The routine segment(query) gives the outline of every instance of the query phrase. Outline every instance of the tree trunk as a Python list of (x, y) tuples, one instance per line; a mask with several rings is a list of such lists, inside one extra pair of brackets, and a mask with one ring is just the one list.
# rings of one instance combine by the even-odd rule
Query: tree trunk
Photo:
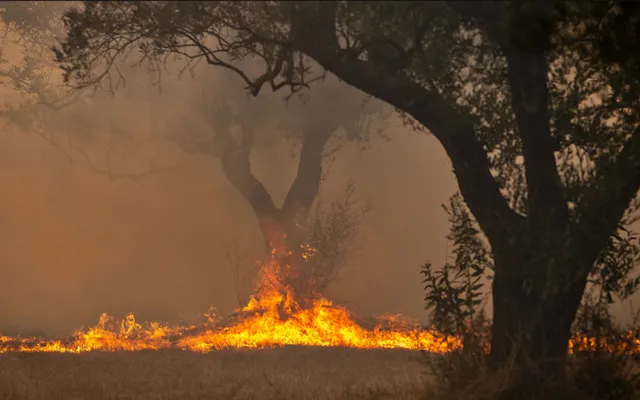
[(260, 227), (266, 242), (266, 252), (281, 261), (282, 270), (279, 279), (283, 285), (292, 289), (295, 300), (303, 306), (309, 303), (313, 296), (312, 283), (309, 275), (305, 269), (305, 262), (303, 245), (306, 241), (306, 223), (300, 221), (306, 221), (307, 215), (303, 213), (296, 218), (280, 210), (277, 215), (259, 216)]
[[(503, 369), (508, 373), (516, 372), (514, 386), (502, 398), (538, 399), (558, 392), (564, 386), (565, 370), (569, 341), (571, 337), (571, 326), (579, 307), (586, 284), (586, 276), (566, 272), (585, 270), (570, 262), (559, 267), (554, 257), (545, 252), (526, 253), (520, 250), (509, 256), (502, 254), (496, 254), (496, 268), (493, 286), (494, 314), (489, 362), (491, 368), (495, 371)], [(566, 260), (571, 258), (565, 257), (557, 257)], [(535, 262), (526, 262), (535, 258)], [(560, 269), (563, 273), (557, 274)]]

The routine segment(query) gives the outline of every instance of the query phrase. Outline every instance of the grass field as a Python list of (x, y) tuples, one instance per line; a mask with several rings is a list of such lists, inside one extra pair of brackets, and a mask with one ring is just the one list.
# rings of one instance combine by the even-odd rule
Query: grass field
[(425, 374), (424, 359), (419, 353), (396, 350), (362, 350), (335, 348), (281, 348), (261, 350), (229, 350), (203, 354), (175, 351), (157, 351), (134, 353), (38, 354), (0, 354), (0, 399), (69, 400), (90, 400), (111, 399), (116, 400), (143, 399), (166, 400), (199, 399), (223, 400), (242, 399), (286, 400), (291, 399), (416, 399), (424, 397)]

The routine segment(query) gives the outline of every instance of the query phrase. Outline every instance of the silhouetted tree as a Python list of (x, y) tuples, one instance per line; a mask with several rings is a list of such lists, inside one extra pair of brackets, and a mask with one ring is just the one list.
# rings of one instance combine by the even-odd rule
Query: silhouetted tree
[[(171, 140), (187, 153), (212, 156), (219, 159), (225, 177), (247, 201), (257, 216), (259, 226), (266, 242), (267, 253), (280, 257), (289, 268), (283, 270), (281, 279), (285, 285), (294, 287), (302, 299), (324, 291), (343, 264), (346, 254), (354, 239), (362, 214), (355, 208), (353, 183), (347, 189), (345, 203), (333, 203), (329, 210), (311, 210), (319, 194), (326, 167), (344, 140), (353, 140), (367, 145), (372, 134), (380, 131), (381, 105), (331, 78), (323, 80), (309, 98), (294, 97), (289, 99), (273, 96), (248, 97), (238, 86), (224, 82), (223, 75), (215, 82), (201, 81), (204, 88), (191, 104), (190, 114), (178, 119), (180, 125), (161, 128), (169, 133)], [(270, 192), (256, 177), (251, 167), (252, 149), (279, 138), (299, 149), (296, 174), (281, 206), (276, 205)], [(153, 118), (158, 129), (163, 125), (162, 112), (164, 106), (159, 102)], [(326, 234), (329, 229), (333, 237), (330, 241)]]
[[(535, 389), (541, 380), (562, 378), (571, 326), (591, 273), (632, 202), (640, 184), (640, 127), (637, 5), (619, 2), (313, 2), (85, 2), (83, 8), (64, 15), (69, 36), (55, 52), (69, 81), (80, 87), (93, 86), (109, 75), (111, 62), (126, 53), (155, 61), (170, 53), (235, 71), (255, 96), (266, 85), (275, 90), (285, 87), (297, 92), (309, 84), (311, 59), (351, 85), (396, 107), (415, 127), (427, 130), (437, 138), (450, 158), (462, 196), (490, 244), (494, 262), (491, 364), (499, 368), (513, 353)], [(237, 61), (250, 55), (262, 60), (263, 70), (241, 70)], [(523, 180), (526, 192), (515, 190)]]

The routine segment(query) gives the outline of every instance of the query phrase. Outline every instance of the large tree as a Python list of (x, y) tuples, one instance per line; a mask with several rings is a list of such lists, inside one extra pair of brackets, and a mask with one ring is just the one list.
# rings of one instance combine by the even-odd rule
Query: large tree
[[(256, 96), (265, 85), (274, 90), (285, 88), (297, 91), (310, 84), (309, 61), (313, 60), (349, 84), (396, 107), (416, 127), (426, 129), (437, 138), (449, 156), (462, 196), (491, 245), (495, 271), (493, 286), (494, 309), (491, 350), (491, 364), (497, 368), (515, 354), (521, 366), (536, 364), (541, 374), (527, 374), (534, 379), (561, 376), (572, 323), (591, 270), (637, 193), (640, 182), (640, 151), (637, 5), (617, 2), (245, 2), (85, 2), (83, 7), (64, 16), (69, 36), (56, 51), (68, 80), (79, 86), (92, 86), (108, 76), (114, 59), (126, 54), (156, 61), (168, 54), (178, 54), (186, 60), (198, 59), (236, 72)], [(263, 70), (241, 70), (237, 61), (249, 55), (262, 59)], [(526, 191), (513, 190), (524, 180)]]

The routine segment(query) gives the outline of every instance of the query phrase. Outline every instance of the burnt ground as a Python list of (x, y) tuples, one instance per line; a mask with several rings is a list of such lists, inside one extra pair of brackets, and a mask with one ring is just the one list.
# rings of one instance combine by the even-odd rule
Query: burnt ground
[(339, 348), (317, 348), (290, 347), (262, 350), (226, 350), (202, 354), (173, 350), (153, 351), (133, 353), (33, 354), (8, 353), (0, 355), (0, 399), (60, 400), (143, 399), (165, 400), (200, 399), (222, 400), (243, 399), (285, 400), (292, 399), (416, 399), (423, 398), (427, 379), (424, 365), (425, 359), (420, 353), (401, 350), (363, 350)]

